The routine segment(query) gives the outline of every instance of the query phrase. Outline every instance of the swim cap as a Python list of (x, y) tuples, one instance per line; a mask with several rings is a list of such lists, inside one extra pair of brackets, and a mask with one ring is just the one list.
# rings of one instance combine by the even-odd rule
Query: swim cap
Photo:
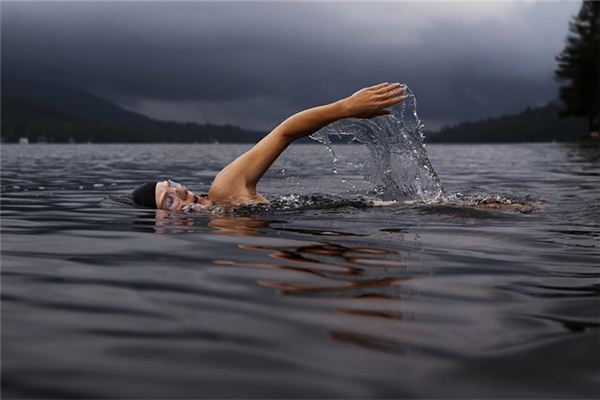
[(158, 182), (149, 182), (141, 185), (135, 189), (132, 193), (132, 197), (134, 202), (139, 205), (155, 209), (157, 208), (155, 192), (156, 186)]

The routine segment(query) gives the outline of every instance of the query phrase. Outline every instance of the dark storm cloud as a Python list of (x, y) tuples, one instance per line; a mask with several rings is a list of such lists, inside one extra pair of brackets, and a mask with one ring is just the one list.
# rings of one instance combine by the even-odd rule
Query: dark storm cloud
[(161, 118), (234, 123), (266, 130), (288, 113), (346, 95), (362, 86), (385, 80), (407, 82), (418, 95), (421, 114), (429, 126), (515, 111), (529, 105), (540, 104), (556, 96), (556, 85), (552, 80), (554, 57), (562, 48), (569, 18), (578, 10), (579, 3), (215, 3), (127, 2), (26, 3), (2, 2), (2, 73), (15, 73), (85, 88), (130, 108)]

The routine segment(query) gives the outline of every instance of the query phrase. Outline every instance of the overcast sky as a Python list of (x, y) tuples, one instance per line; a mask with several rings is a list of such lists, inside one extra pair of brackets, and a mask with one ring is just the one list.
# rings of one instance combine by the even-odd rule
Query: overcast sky
[(236, 124), (248, 128), (268, 130), (291, 113), (349, 95), (361, 87), (384, 81), (407, 83), (417, 94), (420, 115), (429, 129), (438, 129), (441, 125), (518, 111), (529, 105), (540, 105), (557, 97), (557, 83), (553, 80), (554, 58), (563, 48), (570, 18), (579, 10), (580, 2), (415, 2), (355, 3), (333, 2), (224, 2), (41, 2), (2, 2), (2, 72), (67, 84), (93, 92), (126, 108), (160, 119)]

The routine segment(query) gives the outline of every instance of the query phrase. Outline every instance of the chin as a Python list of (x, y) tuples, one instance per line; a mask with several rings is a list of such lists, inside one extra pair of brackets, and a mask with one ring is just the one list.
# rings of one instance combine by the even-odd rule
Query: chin
[(208, 206), (212, 204), (211, 201), (205, 198), (201, 197), (199, 197), (197, 204), (204, 206)]

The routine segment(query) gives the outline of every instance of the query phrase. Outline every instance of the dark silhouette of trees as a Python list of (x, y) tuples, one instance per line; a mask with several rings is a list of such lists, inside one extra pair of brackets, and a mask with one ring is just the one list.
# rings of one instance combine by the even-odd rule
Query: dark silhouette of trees
[(84, 143), (88, 142), (101, 143), (121, 142), (138, 143), (156, 142), (199, 143), (211, 143), (216, 141), (226, 143), (255, 143), (263, 137), (265, 132), (248, 131), (232, 125), (220, 125), (156, 121), (148, 118), (140, 122), (96, 120), (75, 115), (40, 101), (18, 97), (3, 97), (1, 99), (1, 120), (0, 141), (5, 142), (18, 142), (20, 137), (26, 137), (32, 142), (67, 143)]
[(576, 142), (586, 133), (586, 119), (572, 117), (564, 118), (559, 118), (560, 105), (556, 102), (548, 104), (542, 107), (530, 107), (519, 113), (463, 123), (441, 129), (439, 133), (427, 136), (427, 141), (431, 143), (493, 143), (538, 142)]
[(583, 1), (579, 13), (569, 24), (570, 33), (567, 37), (565, 49), (556, 57), (558, 64), (555, 74), (556, 80), (567, 83), (560, 88), (560, 97), (566, 107), (561, 111), (560, 116), (579, 116), (588, 118), (588, 126), (590, 132), (598, 128), (600, 121), (600, 83), (599, 79), (600, 71), (600, 2), (594, 1)]

